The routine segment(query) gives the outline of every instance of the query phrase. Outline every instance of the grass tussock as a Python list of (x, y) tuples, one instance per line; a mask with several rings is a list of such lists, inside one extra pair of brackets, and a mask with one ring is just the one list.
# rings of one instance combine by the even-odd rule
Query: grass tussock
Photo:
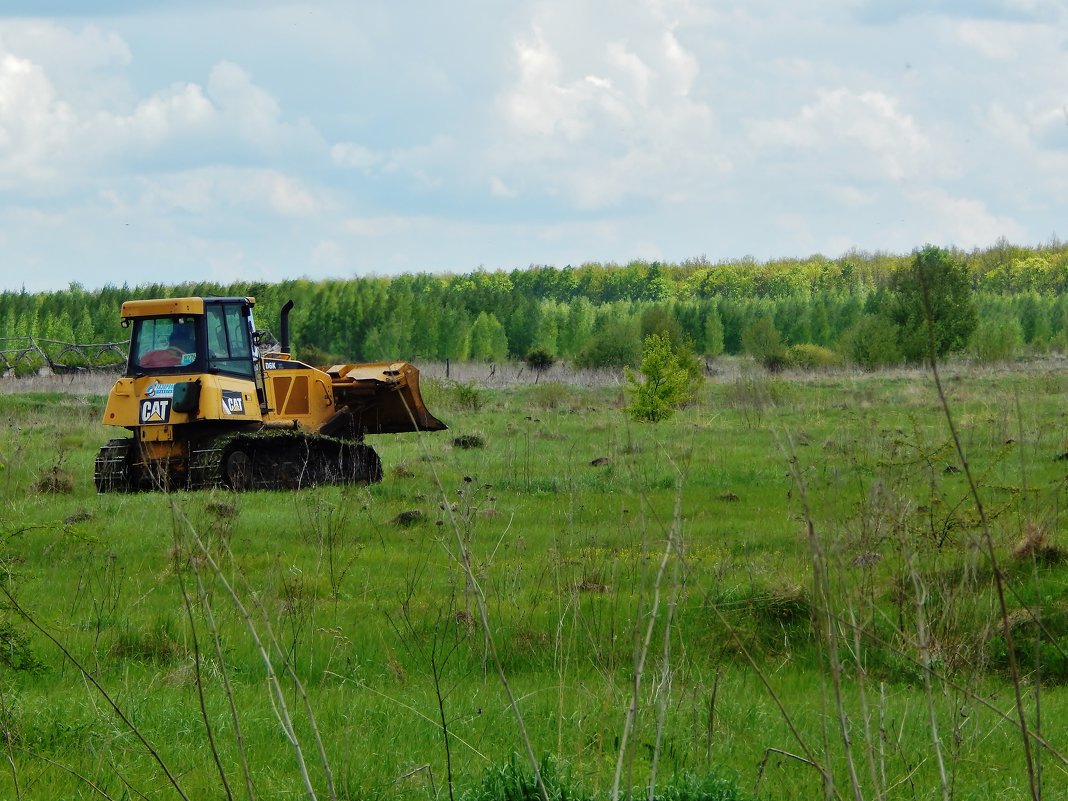
[(486, 447), (486, 440), (481, 434), (464, 434), (452, 438), (451, 443), (453, 447), (463, 450), (482, 449)]
[(1063, 563), (1068, 555), (1065, 549), (1051, 542), (1049, 532), (1043, 527), (1030, 520), (1025, 526), (1024, 533), (1014, 546), (1011, 553), (1013, 559), (1018, 562), (1035, 562), (1048, 566)]
[(34, 482), (32, 486), (32, 491), (37, 494), (62, 495), (69, 495), (73, 493), (75, 488), (75, 478), (69, 470), (56, 464), (43, 472)]

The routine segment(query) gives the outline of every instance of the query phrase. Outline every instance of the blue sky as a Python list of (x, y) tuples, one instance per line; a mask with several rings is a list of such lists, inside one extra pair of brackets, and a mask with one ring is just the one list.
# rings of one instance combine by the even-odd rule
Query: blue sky
[(648, 259), (838, 256), (851, 249), (905, 252), (928, 243), (972, 249), (1004, 238), (1024, 245), (1068, 237), (1068, 5), (1063, 0), (724, 2), (688, 0), (554, 0), (411, 2), (228, 0), (145, 1), (4, 0), (0, 10), (0, 289), (46, 289), (209, 279), (228, 281), (474, 270)]

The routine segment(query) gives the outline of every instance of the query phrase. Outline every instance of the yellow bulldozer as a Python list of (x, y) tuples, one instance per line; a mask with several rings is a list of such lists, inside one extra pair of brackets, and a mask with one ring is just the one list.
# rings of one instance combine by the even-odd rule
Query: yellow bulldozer
[(125, 301), (121, 311), (123, 326), (132, 328), (127, 368), (110, 391), (102, 423), (128, 429), (133, 435), (109, 440), (97, 454), (94, 479), (98, 492), (225, 487), (236, 490), (291, 488), (321, 484), (376, 482), (382, 478), (381, 458), (364, 440), (364, 435), (443, 430), (447, 426), (428, 412), (419, 392), (419, 370), (406, 362), (334, 365), (320, 370), (291, 357), (289, 338), (290, 300), (282, 309), (278, 344), (269, 332), (255, 329), (252, 297), (187, 297)]

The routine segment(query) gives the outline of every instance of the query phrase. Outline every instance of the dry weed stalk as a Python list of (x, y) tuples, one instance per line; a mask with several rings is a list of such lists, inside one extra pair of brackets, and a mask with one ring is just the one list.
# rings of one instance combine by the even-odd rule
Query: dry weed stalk
[[(550, 801), (538, 761), (516, 698), (509, 683), (493, 639), (485, 596), (472, 567), (471, 538), (471, 515), (462, 526), (448, 497), (436, 468), (432, 467), (431, 474), (442, 500), (441, 508), (445, 513), (456, 540), (458, 551), (454, 554), (446, 548), (447, 553), (462, 567), (466, 580), (466, 585), (475, 599), (479, 618), (487, 648), (493, 660), (500, 681), (515, 719), (522, 743), (534, 775), (539, 795), (543, 801)], [(428, 462), (433, 465), (420, 430), (418, 441)], [(419, 431), (414, 414), (405, 402), (407, 411), (415, 429)]]
[[(737, 647), (762, 684), (778, 710), (794, 739), (802, 750), (804, 758), (798, 760), (819, 771), (823, 785), (831, 795), (839, 801), (844, 801), (833, 785), (828, 768), (820, 763), (817, 756), (804, 739), (778, 694), (772, 686), (760, 662), (755, 659), (736, 630), (725, 617), (718, 605), (713, 604), (712, 609), (720, 623), (728, 632)], [(753, 793), (758, 793), (760, 781), (759, 776)], [(797, 758), (795, 755), (781, 752), (788, 756)], [(768, 749), (773, 752), (778, 749)]]
[[(623, 770), (629, 737), (635, 725), (638, 713), (641, 685), (654, 629), (659, 618), (662, 588), (666, 571), (672, 555), (679, 553), (681, 537), (681, 479), (677, 479), (674, 513), (659, 563), (653, 586), (653, 596), (647, 615), (647, 623), (635, 661), (631, 699), (622, 730), (611, 791), (612, 801), (618, 801)], [(665, 682), (670, 683), (670, 625), (675, 603), (674, 597), (670, 605), (669, 618), (665, 625)], [(658, 723), (657, 738), (649, 787), (651, 799), (655, 786), (656, 768), (662, 731), (662, 718)], [(678, 578), (677, 559), (675, 577)]]
[(251, 801), (255, 798), (255, 793), (236, 702), (229, 678), (218, 628), (211, 605), (211, 601), (200, 574), (197, 560), (191, 558), (189, 562), (197, 585), (198, 598), (205, 615), (205, 620), (212, 638), (213, 647), (223, 685), (223, 690), (231, 717), (231, 725), (245, 783), (247, 798)]
[(1030, 793), (1032, 801), (1041, 801), (1041, 790), (1033, 756), (1022, 692), (1022, 685), (1006, 599), (1005, 582), (996, 553), (989, 523), (970, 463), (966, 455), (940, 378), (935, 350), (934, 315), (926, 273), (920, 269), (920, 280), (927, 326), (928, 352), (928, 362), (940, 402), (961, 467), (966, 477), (970, 493), (974, 501), (981, 524), (981, 541), (992, 572), (1001, 616), (1002, 629), (1006, 646), (1016, 709), (1024, 753)]
[(172, 500), (171, 505), (174, 518), (181, 522), (211, 569), (217, 581), (222, 584), (242, 619), (264, 664), (272, 708), (286, 738), (294, 750), (299, 770), (307, 795), (313, 801), (317, 798), (300, 743), (271, 654), (272, 650), (282, 658), (288, 673), (304, 702), (309, 718), (309, 723), (319, 751), (331, 801), (336, 801), (331, 773), (307, 696), (272, 631), (263, 608), (259, 605), (259, 610), (264, 618), (267, 641), (270, 645), (270, 649), (265, 645), (251, 614), (233, 585), (227, 578), (209, 549), (191, 523)]
[(5, 754), (11, 773), (17, 801), (21, 801), (22, 795), (18, 775), (18, 771), (13, 756), (13, 747), (14, 735), (9, 724), (10, 718), (10, 708), (7, 702), (7, 696), (4, 690), (2, 681), (0, 681), (0, 724), (5, 745)]
[(112, 709), (117, 716), (142, 745), (162, 771), (173, 788), (184, 801), (189, 801), (177, 778), (157, 750), (140, 729), (126, 714), (106, 689), (60, 640), (48, 631), (34, 616), (21, 606), (7, 586), (0, 581), (0, 590), (8, 600), (14, 610), (34, 628), (53, 644), (78, 671), (84, 680), (93, 687)]
[(192, 602), (186, 587), (183, 567), (180, 560), (180, 542), (178, 536), (178, 528), (174, 525), (174, 540), (175, 546), (172, 550), (173, 554), (174, 569), (179, 585), (188, 622), (194, 657), (194, 675), (200, 713), (212, 758), (228, 801), (232, 801), (233, 795), (219, 754), (206, 704), (201, 666), (201, 655), (192, 606)]
[(939, 775), (942, 796), (944, 801), (949, 801), (950, 796), (947, 775), (932, 688), (930, 647), (928, 641), (925, 608), (927, 597), (926, 589), (916, 567), (914, 554), (910, 551), (906, 562), (914, 591), (917, 644), (921, 660), (923, 682), (931, 736), (931, 743), (935, 754)]
[(837, 621), (834, 617), (831, 581), (823, 545), (817, 533), (808, 499), (807, 484), (801, 472), (798, 459), (791, 442), (787, 438), (785, 451), (791, 474), (802, 508), (813, 571), (813, 583), (816, 601), (821, 612), (821, 631), (827, 650), (829, 670), (840, 737), (843, 745), (847, 764), (849, 782), (855, 801), (864, 801), (853, 755), (853, 746), (848, 713), (845, 707), (842, 688), (842, 669)]

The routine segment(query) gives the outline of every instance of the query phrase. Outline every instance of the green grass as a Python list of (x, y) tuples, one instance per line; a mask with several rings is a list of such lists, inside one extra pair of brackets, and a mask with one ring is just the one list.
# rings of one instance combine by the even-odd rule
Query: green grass
[[(306, 690), (339, 798), (449, 798), (443, 713), (456, 798), (527, 797), (532, 772), (458, 555), (468, 546), (498, 655), (539, 759), (551, 768), (561, 798), (607, 798), (634, 688), (635, 657), (649, 622), (660, 563), (672, 531), (682, 548), (668, 553), (635, 722), (622, 763), (621, 788), (643, 798), (657, 756), (657, 798), (821, 798), (820, 771), (784, 752), (822, 763), (842, 797), (853, 797), (838, 712), (846, 719), (863, 797), (942, 798), (929, 720), (934, 713), (954, 799), (1026, 798), (1029, 785), (1020, 735), (990, 707), (1015, 717), (1007, 648), (978, 516), (930, 379), (916, 373), (790, 379), (746, 372), (736, 380), (707, 384), (698, 403), (656, 427), (628, 422), (618, 387), (580, 388), (554, 384), (498, 389), (427, 381), (427, 407), (451, 425), (448, 432), (376, 438), (386, 477), (378, 486), (282, 492), (97, 495), (91, 486), (95, 449), (113, 434), (98, 423), (103, 397), (50, 393), (0, 394), (0, 555), (5, 587), (108, 693), (155, 747), (190, 798), (223, 797), (198, 704), (195, 632), (204, 700), (226, 776), (237, 798), (245, 793), (224, 679), (238, 711), (256, 799), (305, 797), (296, 758), (269, 696), (264, 663), (221, 579), (233, 584), (262, 639), (275, 636), (272, 662), (318, 797), (329, 795), (296, 677)], [(1065, 509), (1065, 377), (1057, 373), (959, 371), (945, 383), (1005, 576), (1028, 721), (1059, 754), (1068, 751), (1068, 570)], [(15, 775), (23, 798), (93, 797), (85, 778), (112, 796), (175, 797), (156, 762), (71, 661), (5, 602), (0, 625), (0, 797), (13, 799)], [(1068, 798), (1063, 762), (1042, 752), (1043, 799)], [(816, 590), (802, 489), (829, 578), (822, 595)], [(934, 673), (928, 702), (918, 640), (918, 590)], [(842, 670), (841, 706), (834, 698), (827, 649), (836, 641)], [(196, 531), (221, 570), (214, 574), (189, 531)], [(481, 437), (483, 448), (452, 445), (462, 435)], [(212, 646), (209, 610), (219, 630), (221, 659)], [(191, 629), (178, 577), (193, 596)], [(837, 638), (827, 639), (825, 596)], [(668, 610), (672, 610), (669, 653), (663, 649)], [(194, 567), (206, 588), (197, 598)]]

